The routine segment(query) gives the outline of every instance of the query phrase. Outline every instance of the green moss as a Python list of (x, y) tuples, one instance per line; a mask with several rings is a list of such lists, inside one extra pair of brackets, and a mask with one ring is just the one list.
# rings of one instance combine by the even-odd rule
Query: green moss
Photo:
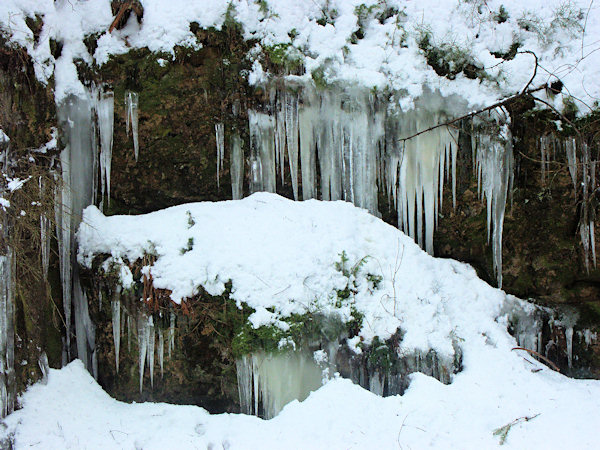
[(451, 42), (434, 43), (433, 36), (431, 29), (424, 27), (420, 31), (418, 42), (419, 47), (423, 52), (428, 63), (439, 76), (443, 76), (451, 80), (455, 79), (458, 74), (463, 73), (467, 78), (483, 80), (489, 78), (484, 69), (477, 64), (468, 49), (462, 48), (456, 44)]
[(398, 358), (395, 355), (390, 345), (382, 341), (377, 337), (375, 337), (372, 342), (368, 351), (368, 363), (372, 368), (376, 368), (384, 373), (390, 371), (394, 363)]
[(299, 69), (303, 66), (303, 58), (299, 51), (290, 44), (286, 43), (282, 43), (271, 46), (264, 46), (263, 50), (266, 56), (268, 66), (273, 65), (280, 69), (284, 69), (289, 72), (293, 72)]

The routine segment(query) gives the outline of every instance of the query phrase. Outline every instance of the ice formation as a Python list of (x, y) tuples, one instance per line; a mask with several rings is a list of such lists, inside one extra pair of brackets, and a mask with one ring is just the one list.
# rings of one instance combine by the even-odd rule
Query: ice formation
[(11, 249), (8, 249), (5, 255), (0, 255), (0, 419), (11, 413), (14, 409), (15, 405), (16, 384), (14, 368), (14, 302), (13, 298), (14, 294), (14, 260)]
[[(375, 394), (382, 396), (402, 394), (409, 385), (408, 375), (415, 372), (420, 372), (433, 377), (445, 384), (450, 383), (452, 374), (459, 370), (460, 351), (454, 355), (442, 355), (432, 350), (425, 352), (418, 350), (392, 358), (390, 367), (373, 363), (369, 357), (353, 355), (343, 343), (344, 337), (332, 342), (319, 342), (323, 349), (312, 352), (305, 348), (298, 349), (294, 348), (280, 350), (276, 353), (267, 353), (259, 351), (243, 356), (236, 361), (240, 407), (242, 412), (270, 418), (278, 414), (285, 405), (295, 399), (302, 401), (312, 392), (333, 377), (341, 375)], [(376, 351), (391, 351), (387, 344), (378, 344)]]
[[(276, 174), (280, 171), (282, 184), (285, 178), (283, 169), (288, 166), (295, 200), (300, 197), (298, 175), (301, 174), (302, 199), (316, 198), (319, 188), (323, 200), (347, 200), (378, 215), (378, 191), (383, 190), (397, 210), (399, 226), (428, 252), (433, 254), (433, 235), (442, 206), (444, 179), (451, 179), (453, 205), (456, 206), (456, 165), (458, 130), (448, 126), (435, 127), (463, 107), (465, 102), (456, 97), (444, 98), (438, 93), (426, 90), (410, 111), (391, 111), (385, 98), (360, 88), (331, 88), (322, 92), (309, 85), (303, 85), (298, 93), (298, 86), (275, 87), (270, 90), (270, 102), (264, 111), (248, 110), (251, 148), (250, 159), (250, 192), (263, 191), (276, 192)], [(500, 286), (502, 271), (502, 233), (505, 203), (512, 178), (513, 162), (511, 136), (504, 125), (502, 141), (484, 133), (475, 133), (476, 161), (482, 194), (488, 206), (488, 237), (492, 244), (494, 265)], [(486, 120), (500, 122), (499, 113)], [(317, 160), (321, 186), (317, 186)], [(237, 184), (234, 199), (241, 193)]]
[(169, 319), (168, 340), (168, 357), (171, 358), (175, 345), (175, 315), (171, 310)]
[[(566, 157), (569, 171), (576, 196), (581, 196), (581, 207), (579, 221), (579, 231), (583, 252), (583, 259), (585, 268), (589, 272), (591, 265), (595, 268), (597, 263), (595, 243), (595, 222), (594, 213), (590, 209), (590, 201), (596, 186), (597, 161), (593, 160), (591, 150), (588, 144), (581, 139), (574, 137), (560, 139), (551, 135), (540, 138), (540, 144), (542, 163), (542, 178), (544, 179), (549, 156), (550, 146), (553, 154), (564, 150)], [(581, 167), (581, 181), (578, 185), (579, 169)]]
[(590, 211), (590, 196), (592, 196), (596, 185), (595, 175), (596, 169), (596, 163), (591, 158), (591, 150), (586, 142), (582, 140), (578, 144), (579, 149), (580, 147), (582, 174), (582, 204), (579, 228), (583, 250), (585, 267), (589, 273), (590, 267), (590, 261), (595, 268), (596, 266), (595, 231), (594, 210)]
[(140, 394), (143, 389), (143, 380), (146, 363), (148, 365), (151, 381), (151, 386), (153, 386), (155, 339), (155, 334), (153, 318), (152, 316), (140, 311), (137, 318), (137, 329), (138, 351), (139, 356), (138, 360), (139, 370), (139, 382)]
[(504, 125), (500, 125), (500, 133), (478, 133), (475, 138), (476, 154), (476, 166), (479, 192), (483, 201), (485, 197), (487, 208), (487, 228), (488, 242), (492, 241), (493, 267), (497, 276), (498, 286), (502, 287), (502, 234), (506, 202), (512, 186), (514, 162), (511, 138), (508, 128)]
[(111, 167), (113, 139), (114, 115), (114, 94), (110, 90), (99, 94), (96, 107), (97, 113), (100, 138), (100, 166), (102, 193), (102, 200), (106, 194), (108, 201), (110, 205), (110, 189)]
[(276, 354), (266, 354), (262, 351), (249, 355), (245, 355), (237, 361), (237, 374), (241, 411), (247, 414), (260, 414), (266, 418), (271, 418), (278, 414), (285, 405), (295, 399), (302, 401), (307, 397), (309, 393), (321, 386), (321, 370), (314, 360), (309, 352), (287, 352)]
[(115, 356), (116, 372), (119, 373), (119, 353), (120, 349), (121, 329), (121, 302), (119, 296), (120, 292), (118, 286), (113, 299), (111, 302), (112, 318), (112, 325)]
[(161, 378), (163, 377), (164, 373), (164, 335), (163, 331), (159, 329), (158, 331), (157, 329), (158, 339), (158, 360), (161, 374)]
[(242, 198), (243, 194), (244, 166), (244, 162), (242, 146), (242, 140), (237, 132), (231, 138), (231, 157), (230, 168), (232, 188), (232, 199), (237, 200)]
[(217, 171), (217, 187), (219, 187), (220, 181), (220, 171), (224, 163), (225, 146), (224, 123), (220, 122), (215, 125), (215, 131), (216, 149)]
[(72, 359), (70, 342), (71, 338), (71, 320), (73, 310), (75, 319), (77, 350), (77, 357), (83, 361), (90, 372), (97, 375), (97, 363), (95, 349), (95, 329), (89, 317), (87, 299), (80, 286), (78, 266), (76, 260), (76, 244), (75, 233), (81, 221), (82, 209), (94, 202), (96, 147), (92, 111), (94, 105), (92, 93), (84, 97), (71, 96), (57, 106), (57, 114), (65, 139), (65, 146), (60, 155), (62, 187), (57, 193), (57, 201), (55, 206), (61, 277), (63, 293), (63, 305), (65, 314), (67, 358)]
[(126, 124), (126, 132), (129, 136), (130, 128), (132, 134), (134, 146), (134, 152), (135, 160), (138, 161), (139, 151), (138, 124), (139, 122), (138, 116), (139, 108), (139, 94), (128, 90), (125, 94)]

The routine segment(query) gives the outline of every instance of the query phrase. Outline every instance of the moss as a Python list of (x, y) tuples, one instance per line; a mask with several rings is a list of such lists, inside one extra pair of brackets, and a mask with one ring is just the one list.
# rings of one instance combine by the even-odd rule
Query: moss
[(375, 337), (370, 346), (368, 353), (368, 363), (370, 367), (375, 368), (384, 373), (390, 372), (395, 358), (391, 346), (382, 341), (377, 337)]
[(297, 49), (296, 49), (290, 44), (280, 43), (282, 44), (276, 44), (272, 46), (264, 46), (263, 51), (266, 56), (266, 67), (277, 72), (282, 70), (289, 72), (295, 72), (299, 70), (303, 67), (303, 60), (302, 56)]
[(432, 67), (437, 74), (451, 80), (455, 79), (458, 74), (463, 73), (467, 78), (484, 80), (489, 78), (483, 67), (476, 63), (473, 57), (467, 49), (461, 48), (455, 44), (446, 42), (438, 43), (434, 43), (432, 33), (428, 28), (423, 28), (420, 32), (420, 36), (418, 42), (419, 47), (423, 52), (428, 64)]

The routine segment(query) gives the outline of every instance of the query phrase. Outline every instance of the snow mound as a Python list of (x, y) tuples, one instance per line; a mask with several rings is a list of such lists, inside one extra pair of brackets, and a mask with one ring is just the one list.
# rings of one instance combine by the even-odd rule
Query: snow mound
[[(133, 262), (150, 253), (156, 257), (154, 264), (143, 268), (143, 272), (152, 274), (154, 287), (171, 291), (171, 300), (178, 302), (194, 296), (202, 286), (210, 295), (222, 295), (229, 280), (232, 284), (231, 296), (238, 304), (245, 303), (256, 311), (249, 318), (254, 327), (265, 325), (286, 325), (280, 321), (292, 314), (316, 313), (337, 314), (344, 321), (350, 320), (352, 307), (364, 315), (361, 338), (368, 343), (376, 336), (387, 340), (400, 326), (404, 333), (401, 351), (434, 350), (443, 355), (454, 355), (452, 342), (495, 334), (500, 328), (495, 321), (506, 298), (505, 294), (481, 281), (470, 266), (451, 260), (432, 258), (399, 230), (347, 202), (326, 202), (314, 200), (295, 202), (271, 193), (256, 193), (242, 200), (186, 204), (139, 216), (105, 216), (93, 205), (85, 209), (78, 235), (80, 264), (91, 268), (94, 255), (107, 254), (115, 265), (122, 261)], [(360, 268), (349, 275), (356, 285), (356, 292), (350, 302), (340, 305), (336, 298), (336, 290), (345, 288), (349, 278), (339, 270), (343, 257), (349, 273), (355, 266)], [(379, 276), (381, 281), (376, 288), (369, 280)]]

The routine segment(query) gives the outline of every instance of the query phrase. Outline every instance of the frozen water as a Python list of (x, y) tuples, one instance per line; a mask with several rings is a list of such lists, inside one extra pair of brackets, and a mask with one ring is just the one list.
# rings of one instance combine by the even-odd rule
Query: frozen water
[(242, 141), (238, 133), (234, 133), (231, 138), (231, 159), (230, 163), (231, 167), (230, 170), (231, 174), (232, 192), (232, 199), (237, 200), (241, 199), (243, 194), (244, 164), (242, 145)]
[(46, 385), (48, 383), (49, 365), (48, 358), (46, 352), (42, 352), (39, 357), (38, 360), (38, 366), (39, 366), (42, 373), (42, 381), (41, 379), (42, 384)]
[(168, 357), (171, 358), (175, 343), (175, 316), (174, 312), (171, 311), (169, 321), (170, 319), (170, 323), (168, 331)]
[(573, 331), (574, 331), (572, 326), (570, 326), (566, 328), (565, 332), (566, 344), (567, 348), (568, 366), (571, 370), (572, 366), (573, 358)]
[(95, 373), (95, 346), (94, 327), (89, 317), (87, 300), (79, 284), (78, 266), (76, 262), (76, 248), (75, 231), (79, 225), (83, 208), (93, 203), (95, 174), (94, 165), (96, 150), (94, 143), (94, 132), (92, 116), (93, 102), (89, 94), (84, 97), (70, 96), (57, 106), (57, 114), (64, 136), (65, 147), (60, 156), (62, 183), (55, 206), (61, 277), (63, 292), (63, 303), (65, 315), (67, 356), (70, 361), (72, 356), (70, 347), (71, 333), (71, 304), (74, 306), (78, 356), (90, 371)]
[(143, 388), (144, 369), (145, 369), (149, 338), (151, 316), (149, 317), (143, 313), (140, 312), (137, 318), (137, 330), (138, 350), (139, 358), (138, 356), (139, 374), (139, 383), (140, 393), (142, 392)]
[(132, 132), (134, 147), (134, 153), (135, 159), (137, 162), (139, 154), (139, 150), (138, 129), (139, 97), (138, 93), (130, 91), (125, 92), (126, 118), (126, 131), (128, 135), (131, 127), (131, 132)]
[(161, 374), (161, 378), (163, 377), (164, 373), (164, 335), (163, 330), (158, 329), (160, 330), (157, 331), (158, 335), (158, 358), (160, 369)]
[(488, 240), (492, 242), (493, 266), (497, 276), (498, 286), (502, 287), (502, 239), (503, 225), (507, 196), (512, 183), (514, 162), (511, 137), (507, 126), (501, 124), (501, 119), (497, 116), (491, 119), (499, 121), (500, 132), (495, 134), (491, 132), (480, 133), (476, 134), (476, 166), (479, 189), (482, 201), (485, 197), (487, 209), (487, 218)]
[(310, 392), (319, 388), (322, 384), (321, 375), (321, 370), (314, 360), (310, 352), (298, 351), (291, 351), (274, 354), (267, 354), (263, 352), (259, 352), (244, 356), (236, 362), (241, 411), (247, 414), (261, 415), (265, 418), (271, 418), (278, 414), (285, 405), (295, 399), (304, 400)]
[(576, 150), (577, 148), (576, 141), (573, 137), (566, 140), (564, 145), (568, 163), (569, 171), (573, 182), (574, 188), (577, 192), (577, 161)]
[(112, 302), (111, 300), (112, 316), (112, 323), (113, 337), (115, 356), (116, 372), (119, 373), (119, 356), (121, 332), (121, 310), (120, 291), (120, 287), (117, 286), (114, 295)]
[(216, 148), (217, 156), (216, 154), (217, 166), (217, 187), (219, 187), (220, 181), (220, 171), (223, 166), (224, 162), (225, 146), (224, 127), (224, 123), (218, 122), (220, 123), (215, 124), (215, 130)]
[(14, 302), (13, 298), (14, 294), (14, 259), (10, 247), (5, 255), (0, 255), (0, 418), (3, 418), (14, 410), (15, 404), (16, 388), (14, 366)]
[(100, 139), (100, 166), (102, 193), (102, 199), (106, 194), (109, 205), (110, 203), (110, 191), (111, 169), (113, 138), (114, 116), (114, 94), (110, 91), (99, 94), (99, 98), (96, 106)]
[(148, 329), (147, 334), (148, 338), (147, 349), (147, 361), (149, 368), (150, 377), (151, 383), (151, 387), (153, 388), (154, 362), (155, 350), (155, 332), (154, 328), (153, 319), (150, 315), (148, 322)]
[(250, 171), (251, 184), (250, 188), (251, 192), (264, 191), (271, 192), (275, 192), (276, 185), (275, 144), (274, 138), (275, 136), (275, 123), (274, 118), (267, 114), (248, 110), (250, 138)]

